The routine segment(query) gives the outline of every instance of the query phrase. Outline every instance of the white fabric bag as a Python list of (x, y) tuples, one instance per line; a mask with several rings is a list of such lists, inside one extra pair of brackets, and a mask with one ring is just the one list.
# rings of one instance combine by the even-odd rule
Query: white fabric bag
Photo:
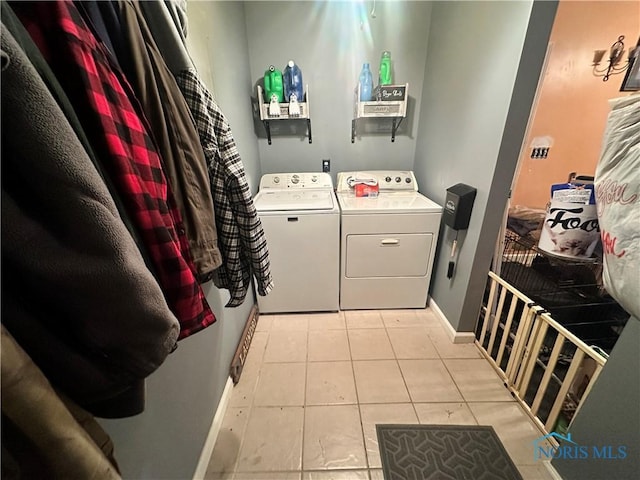
[(608, 292), (628, 313), (640, 319), (640, 94), (626, 97), (610, 100), (611, 109), (605, 130), (600, 158), (595, 174), (596, 203), (603, 248), (603, 283)]

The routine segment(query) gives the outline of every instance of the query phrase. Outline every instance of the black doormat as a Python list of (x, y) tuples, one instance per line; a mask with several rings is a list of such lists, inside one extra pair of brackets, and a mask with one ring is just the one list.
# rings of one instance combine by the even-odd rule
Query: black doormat
[(426, 425), (376, 425), (383, 470), (384, 480), (523, 480), (495, 432), (491, 426)]

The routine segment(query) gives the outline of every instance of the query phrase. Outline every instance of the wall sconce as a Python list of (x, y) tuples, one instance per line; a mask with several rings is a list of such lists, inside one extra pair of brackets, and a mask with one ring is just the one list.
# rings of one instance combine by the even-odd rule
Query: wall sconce
[[(609, 77), (612, 75), (621, 73), (627, 70), (629, 66), (629, 60), (627, 60), (623, 66), (618, 66), (624, 54), (625, 47), (623, 41), (625, 36), (621, 35), (612, 45), (609, 51), (609, 56), (606, 67), (599, 69), (598, 68), (604, 56), (608, 52), (605, 50), (597, 50), (594, 52), (593, 63), (593, 76), (602, 77), (604, 82), (608, 81)], [(629, 58), (631, 58), (633, 49), (629, 49)]]

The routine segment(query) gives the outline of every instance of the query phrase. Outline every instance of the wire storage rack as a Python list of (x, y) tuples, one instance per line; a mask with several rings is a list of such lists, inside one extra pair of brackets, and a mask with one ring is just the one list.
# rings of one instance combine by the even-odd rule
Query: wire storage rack
[(601, 257), (597, 256), (586, 261), (554, 256), (537, 248), (536, 242), (532, 237), (519, 235), (507, 229), (500, 271), (501, 277), (550, 312), (553, 318), (575, 334), (587, 344), (595, 345), (609, 353), (630, 315), (608, 294), (601, 284), (602, 268)]

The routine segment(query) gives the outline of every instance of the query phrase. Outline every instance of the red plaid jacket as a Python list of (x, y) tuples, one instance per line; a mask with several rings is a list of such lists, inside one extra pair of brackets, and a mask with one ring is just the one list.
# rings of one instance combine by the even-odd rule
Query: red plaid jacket
[(114, 180), (131, 216), (137, 224), (151, 257), (159, 281), (169, 306), (181, 325), (180, 339), (199, 331), (214, 322), (215, 318), (195, 277), (195, 272), (181, 218), (163, 172), (161, 160), (147, 124), (129, 84), (111, 59), (107, 50), (95, 37), (72, 2), (58, 1), (54, 2), (13, 2), (16, 12), (45, 56), (76, 109), (89, 137)]

